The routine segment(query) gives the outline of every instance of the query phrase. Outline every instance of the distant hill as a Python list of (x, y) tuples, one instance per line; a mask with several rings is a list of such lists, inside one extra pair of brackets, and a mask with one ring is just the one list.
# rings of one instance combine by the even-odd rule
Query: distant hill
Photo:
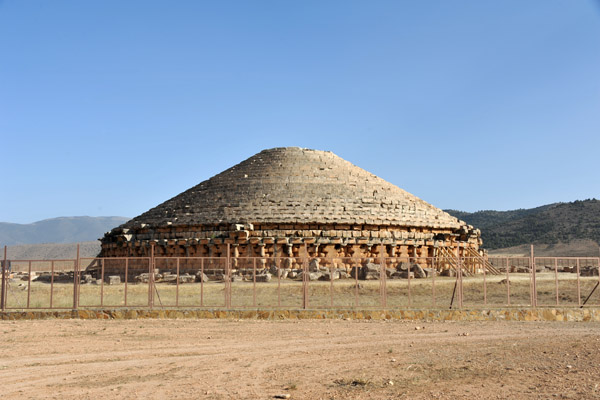
[(72, 243), (94, 241), (102, 237), (104, 233), (125, 222), (130, 219), (125, 217), (91, 217), (83, 216), (81, 217), (63, 217), (43, 220), (29, 224), (0, 223), (0, 245), (14, 245), (29, 244), (52, 243)]
[(85, 258), (95, 257), (99, 254), (101, 246), (99, 241), (91, 241), (65, 244), (61, 243), (27, 244), (8, 246), (7, 251), (7, 255), (9, 259), (18, 260), (40, 260), (63, 259), (76, 259), (76, 254), (77, 244), (80, 244), (80, 257)]
[(445, 210), (445, 211), (475, 227), (481, 229), (484, 248), (492, 250), (530, 244), (556, 245), (560, 244), (579, 243), (578, 247), (584, 241), (589, 244), (600, 244), (600, 200), (590, 199), (566, 203), (556, 203), (530, 209), (523, 209), (507, 211), (494, 211), (488, 210), (471, 213), (454, 210)]

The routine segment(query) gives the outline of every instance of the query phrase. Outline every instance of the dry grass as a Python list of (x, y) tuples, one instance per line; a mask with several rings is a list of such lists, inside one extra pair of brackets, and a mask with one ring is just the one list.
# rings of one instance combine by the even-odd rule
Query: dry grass
[[(308, 286), (308, 308), (382, 308), (379, 281), (360, 281), (357, 289), (355, 280), (339, 280), (332, 283), (319, 281), (310, 282)], [(387, 280), (387, 308), (449, 308), (456, 279), (446, 277), (435, 277), (435, 285), (432, 279)], [(301, 308), (303, 303), (302, 282), (284, 280), (266, 283), (236, 282), (231, 284), (231, 304), (233, 308), (271, 308), (275, 307), (292, 308)], [(197, 283), (177, 285), (157, 282), (153, 295), (155, 307), (225, 307), (225, 284), (221, 282), (209, 282), (204, 284)], [(125, 302), (125, 283), (115, 285), (80, 285), (80, 307), (147, 307), (150, 287), (146, 284), (127, 284), (127, 302)], [(487, 302), (484, 304), (484, 281), (482, 276), (468, 277), (463, 278), (463, 308), (500, 307), (508, 305), (507, 294), (509, 289), (505, 281), (506, 276), (486, 276), (485, 287)], [(30, 308), (71, 308), (73, 303), (73, 283), (55, 283), (51, 291), (51, 284), (32, 282), (29, 298)], [(576, 274), (560, 273), (558, 290), (559, 306), (578, 306), (578, 297), (583, 301), (598, 281), (598, 277), (580, 277), (580, 290), (578, 295)], [(510, 274), (510, 306), (530, 306), (530, 279), (528, 274)], [(537, 273), (538, 306), (556, 306), (556, 288), (553, 272)], [(27, 308), (27, 282), (22, 282), (20, 287), (14, 281), (8, 288), (7, 304), (9, 308)], [(600, 305), (600, 290), (597, 291), (587, 304)], [(454, 307), (458, 307), (458, 297), (454, 298)]]

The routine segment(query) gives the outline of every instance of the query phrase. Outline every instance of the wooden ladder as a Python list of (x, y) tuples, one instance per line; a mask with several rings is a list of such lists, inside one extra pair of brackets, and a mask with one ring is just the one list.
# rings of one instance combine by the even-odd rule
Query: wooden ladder
[[(437, 247), (437, 258), (441, 260), (444, 264), (448, 264), (457, 274), (458, 272), (458, 260), (456, 256), (453, 251), (446, 247)], [(463, 268), (461, 268), (467, 276), (473, 275), (473, 272), (463, 266)]]
[(466, 248), (467, 257), (477, 262), (473, 264), (480, 263), (486, 270), (488, 272), (493, 275), (501, 275), (500, 271), (493, 266), (487, 259), (482, 256), (473, 248)]

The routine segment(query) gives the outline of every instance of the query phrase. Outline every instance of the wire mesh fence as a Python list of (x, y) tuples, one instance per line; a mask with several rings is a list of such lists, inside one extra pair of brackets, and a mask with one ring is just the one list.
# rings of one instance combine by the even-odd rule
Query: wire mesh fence
[(370, 258), (256, 257), (229, 257), (170, 257), (78, 258), (71, 260), (3, 260), (2, 265), (2, 310), (24, 309), (133, 308), (212, 308), (235, 309), (253, 308), (322, 309), (388, 309), (536, 307), (575, 307), (600, 305), (599, 258), (553, 257), (464, 257), (406, 258), (392, 257)]

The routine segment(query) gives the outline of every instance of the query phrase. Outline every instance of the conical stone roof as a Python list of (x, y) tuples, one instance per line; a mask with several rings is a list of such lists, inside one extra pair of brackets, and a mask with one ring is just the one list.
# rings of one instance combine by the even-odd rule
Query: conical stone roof
[(274, 223), (283, 224), (357, 224), (458, 229), (465, 223), (392, 184), (358, 167), (330, 152), (292, 147), (265, 150), (180, 194), (124, 224), (120, 228), (139, 228), (144, 224), (154, 227), (161, 226), (235, 224), (245, 223), (262, 224)]

